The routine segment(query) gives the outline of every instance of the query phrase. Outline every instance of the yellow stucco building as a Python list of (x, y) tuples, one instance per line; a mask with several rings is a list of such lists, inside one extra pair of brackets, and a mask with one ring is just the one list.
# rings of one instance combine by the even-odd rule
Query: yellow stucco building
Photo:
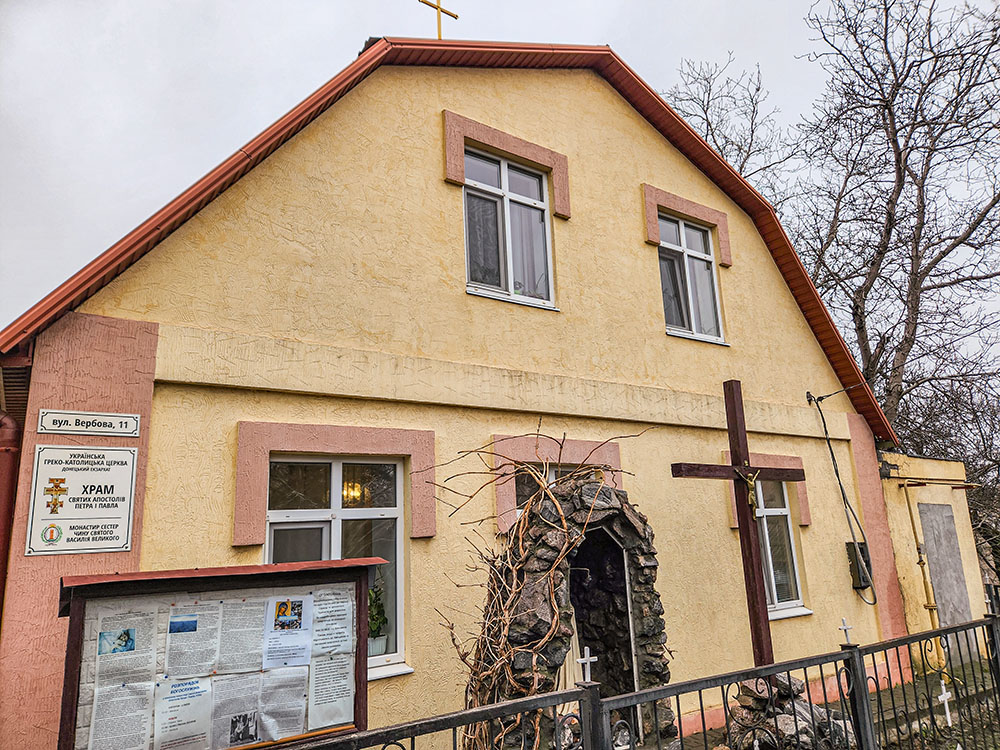
[[(489, 540), (517, 513), (515, 488), (482, 493), (458, 511), (442, 501), (441, 484), (464, 465), (439, 466), (500, 436), (562, 435), (578, 461), (599, 443), (603, 462), (621, 468), (620, 483), (653, 527), (673, 680), (717, 673), (751, 664), (739, 545), (727, 483), (673, 478), (673, 462), (721, 463), (728, 446), (721, 382), (742, 380), (750, 447), (763, 463), (803, 468), (805, 482), (761, 488), (768, 498), (766, 573), (775, 656), (788, 658), (837, 649), (846, 617), (855, 640), (869, 642), (928, 628), (911, 526), (899, 482), (879, 474), (955, 480), (919, 490), (911, 502), (949, 507), (964, 569), (969, 618), (985, 611), (959, 466), (897, 456), (896, 470), (881, 465), (875, 446), (895, 439), (768, 205), (607, 48), (380, 40), (369, 45), (348, 69), (0, 334), (0, 359), (11, 404), (21, 375), (26, 392), (0, 644), (0, 747), (55, 746), (65, 630), (54, 611), (61, 575), (258, 564), (280, 560), (377, 554), (392, 560), (382, 583), (387, 615), (385, 652), (369, 660), (371, 726), (459, 709), (465, 680), (438, 610), (470, 632), (483, 590), (464, 586), (470, 533)], [(27, 556), (34, 446), (51, 445), (138, 445), (131, 549), (87, 555)], [(844, 545), (851, 537), (821, 422), (805, 394), (836, 394), (822, 403), (844, 487), (868, 534), (878, 606), (868, 606), (853, 587)], [(38, 435), (39, 411), (44, 408), (142, 415), (138, 440)], [(469, 493), (479, 478), (457, 477), (447, 486)], [(19, 615), (35, 606), (43, 623)]]

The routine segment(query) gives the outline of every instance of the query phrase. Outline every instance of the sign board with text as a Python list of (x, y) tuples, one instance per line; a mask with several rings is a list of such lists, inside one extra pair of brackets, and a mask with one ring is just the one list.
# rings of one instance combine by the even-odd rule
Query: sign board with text
[(128, 551), (131, 544), (137, 448), (113, 447), (39, 446), (35, 451), (26, 546), (26, 555), (63, 554)]
[(382, 558), (359, 559), (74, 577), (61, 580), (60, 616), (70, 616), (59, 740), (59, 750), (95, 750), (112, 747), (122, 750), (202, 750), (275, 744), (308, 735), (361, 731), (367, 728), (367, 614), (369, 574)]
[(139, 438), (140, 415), (134, 414), (99, 413), (41, 409), (39, 413), (38, 434), (58, 434), (127, 437)]

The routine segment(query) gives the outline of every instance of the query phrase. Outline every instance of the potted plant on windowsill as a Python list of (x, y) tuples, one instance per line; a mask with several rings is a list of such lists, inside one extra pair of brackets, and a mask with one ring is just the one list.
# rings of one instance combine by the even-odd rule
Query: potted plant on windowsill
[(369, 589), (369, 602), (368, 617), (369, 623), (368, 656), (379, 656), (386, 654), (388, 636), (382, 632), (388, 623), (383, 598), (383, 593), (380, 585)]

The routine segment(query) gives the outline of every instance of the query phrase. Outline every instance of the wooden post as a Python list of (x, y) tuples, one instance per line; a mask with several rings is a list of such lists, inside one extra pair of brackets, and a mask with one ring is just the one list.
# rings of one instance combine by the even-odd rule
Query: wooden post
[[(751, 502), (750, 492), (755, 491), (748, 482), (737, 479), (734, 483), (736, 510), (742, 559), (746, 597), (755, 665), (759, 666), (773, 663), (773, 651), (770, 631), (762, 561), (757, 522), (753, 512), (755, 504)], [(741, 386), (737, 379), (724, 382), (724, 389), (731, 458), (731, 462), (734, 467), (750, 469), (750, 455), (747, 438)]]

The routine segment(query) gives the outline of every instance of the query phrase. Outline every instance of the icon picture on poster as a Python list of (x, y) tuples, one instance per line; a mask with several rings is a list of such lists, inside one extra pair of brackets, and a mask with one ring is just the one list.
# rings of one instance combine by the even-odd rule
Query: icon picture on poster
[(231, 717), (229, 742), (230, 746), (255, 742), (257, 739), (257, 711), (253, 711), (237, 714)]
[(134, 651), (136, 647), (135, 640), (135, 629), (132, 628), (110, 631), (104, 631), (99, 634), (98, 649), (98, 654), (101, 655), (112, 653), (122, 653)]
[(169, 618), (169, 633), (186, 633), (197, 632), (198, 628), (198, 619), (196, 615), (176, 615)]
[(302, 624), (303, 604), (302, 600), (284, 600), (276, 602), (275, 607), (274, 630), (297, 630), (302, 628)]
[(43, 528), (40, 535), (42, 540), (48, 545), (50, 545), (58, 543), (62, 537), (63, 533), (61, 527), (55, 524), (50, 524)]

